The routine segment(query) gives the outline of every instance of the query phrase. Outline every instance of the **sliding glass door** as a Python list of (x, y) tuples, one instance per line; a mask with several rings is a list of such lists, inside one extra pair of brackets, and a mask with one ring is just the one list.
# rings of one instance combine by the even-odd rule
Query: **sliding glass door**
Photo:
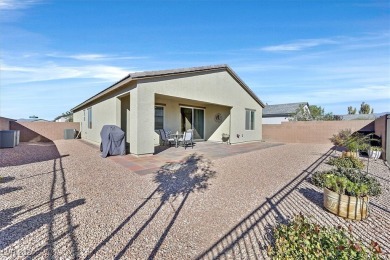
[(193, 108), (185, 107), (181, 107), (181, 128), (182, 132), (183, 132), (189, 129), (193, 129), (194, 130), (194, 134), (193, 138), (196, 139), (204, 139), (204, 110), (202, 109)]

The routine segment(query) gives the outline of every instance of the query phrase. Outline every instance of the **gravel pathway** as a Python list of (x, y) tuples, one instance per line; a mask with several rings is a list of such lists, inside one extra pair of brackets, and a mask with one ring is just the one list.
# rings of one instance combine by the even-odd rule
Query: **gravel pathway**
[(270, 227), (276, 223), (300, 212), (308, 215), (325, 225), (352, 225), (354, 234), (366, 243), (373, 239), (380, 243), (385, 254), (390, 252), (390, 169), (381, 161), (371, 162), (371, 171), (383, 184), (383, 195), (371, 200), (371, 209), (369, 219), (359, 222), (343, 220), (325, 211), (322, 206), (322, 191), (308, 182), (307, 178), (312, 172), (331, 167), (324, 163), (331, 154), (329, 145), (289, 144), (213, 160), (196, 153), (189, 155), (185, 161), (180, 163), (167, 163), (154, 174), (140, 175), (132, 172), (111, 160), (101, 158), (97, 150), (78, 140), (61, 140), (54, 143), (36, 144), (22, 143), (14, 149), (0, 149), (0, 174), (3, 178), (0, 187), (0, 259), (42, 258), (47, 259), (202, 259), (257, 259), (266, 258), (265, 247)]

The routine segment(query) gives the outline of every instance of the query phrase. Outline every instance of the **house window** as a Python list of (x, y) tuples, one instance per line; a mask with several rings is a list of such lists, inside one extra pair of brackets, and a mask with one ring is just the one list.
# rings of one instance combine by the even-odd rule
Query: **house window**
[(255, 112), (254, 110), (250, 110), (248, 109), (244, 112), (246, 113), (245, 116), (245, 130), (254, 130), (255, 120)]
[(160, 106), (155, 106), (155, 130), (162, 129), (164, 128), (164, 107)]
[(83, 121), (85, 121), (85, 108), (83, 111)]
[(92, 129), (92, 109), (91, 107), (87, 109), (88, 119), (88, 128), (91, 129)]

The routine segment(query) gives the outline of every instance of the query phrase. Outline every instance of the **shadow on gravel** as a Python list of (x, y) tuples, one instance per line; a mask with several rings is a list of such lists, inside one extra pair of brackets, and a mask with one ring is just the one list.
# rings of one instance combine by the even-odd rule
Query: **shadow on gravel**
[(6, 187), (4, 188), (0, 188), (0, 196), (5, 194), (20, 190), (22, 190), (22, 187)]
[(85, 259), (90, 259), (110, 241), (121, 229), (125, 227), (132, 218), (156, 195), (160, 195), (160, 204), (154, 210), (149, 217), (138, 230), (134, 232), (127, 243), (113, 259), (120, 259), (153, 220), (166, 203), (182, 198), (180, 204), (176, 210), (169, 223), (165, 228), (149, 256), (148, 259), (154, 259), (164, 241), (175, 222), (186, 201), (191, 193), (204, 191), (208, 189), (208, 180), (216, 174), (211, 168), (211, 162), (196, 154), (191, 154), (182, 161), (178, 163), (167, 163), (158, 170), (154, 179), (158, 186), (123, 222), (92, 251)]
[(312, 202), (320, 208), (323, 208), (323, 193), (316, 190), (312, 188), (300, 188), (299, 191), (306, 199)]
[(10, 176), (6, 176), (4, 177), (0, 177), (0, 183), (6, 183), (14, 180), (16, 178), (11, 176)]
[(53, 160), (57, 159), (61, 157), (70, 156), (66, 155), (61, 156), (56, 146), (53, 142), (44, 142), (42, 143), (21, 143), (17, 146), (13, 148), (3, 149), (1, 150), (2, 156), (0, 156), (0, 167), (15, 166), (23, 165), (31, 163)]
[(334, 149), (330, 149), (329, 151), (321, 156), (301, 173), (293, 179), (271, 197), (267, 199), (236, 225), (228, 232), (200, 255), (195, 259), (210, 259), (231, 258), (235, 259), (268, 258), (265, 252), (266, 244), (262, 241), (267, 241), (271, 242), (271, 230), (275, 223), (286, 221), (283, 212), (288, 211), (295, 207), (293, 200), (289, 207), (292, 208), (281, 207), (282, 202), (287, 199), (300, 184), (305, 181), (308, 175), (315, 171), (321, 163), (325, 161), (332, 153)]
[[(71, 210), (84, 204), (86, 199), (78, 199), (71, 201), (68, 199), (69, 194), (67, 191), (66, 176), (62, 162), (62, 157), (58, 156), (53, 162), (53, 171), (48, 172), (52, 174), (52, 180), (49, 193), (49, 201), (37, 205), (33, 205), (24, 210), (25, 206), (21, 206), (7, 209), (0, 211), (0, 217), (1, 223), (0, 227), (6, 227), (0, 231), (0, 250), (6, 249), (6, 252), (13, 256), (19, 257), (24, 255), (27, 259), (40, 258), (40, 254), (46, 252), (48, 255), (48, 259), (55, 259), (55, 256), (60, 256), (66, 253), (60, 251), (71, 247), (72, 259), (77, 259), (79, 254), (77, 242), (74, 231), (78, 226), (73, 224), (72, 215)], [(45, 245), (37, 249), (30, 245), (24, 245), (18, 249), (11, 248), (14, 243), (32, 234), (33, 232), (37, 232), (34, 236), (38, 244), (42, 241), (48, 241)], [(37, 212), (32, 216), (23, 218), (23, 214)], [(22, 220), (16, 223), (11, 223), (20, 216), (22, 216)], [(44, 230), (47, 231), (47, 235), (43, 234)], [(54, 194), (61, 194), (55, 198)], [(44, 225), (48, 227), (43, 229)], [(27, 186), (26, 191), (29, 191)]]
[(314, 189), (312, 184), (308, 180), (309, 176), (323, 163), (332, 155), (334, 149), (330, 149), (329, 151), (322, 155), (308, 167), (283, 187), (255, 209), (238, 223), (228, 232), (208, 248), (201, 254), (196, 257), (196, 259), (250, 259), (269, 258), (266, 251), (268, 245), (272, 244), (273, 241), (271, 229), (278, 223), (282, 223), (288, 218), (300, 213), (313, 217), (318, 222), (324, 225), (331, 226), (338, 224), (345, 225), (351, 225), (353, 228), (353, 233), (367, 245), (371, 242), (372, 239), (378, 242), (384, 252), (389, 252), (390, 248), (388, 241), (390, 241), (390, 234), (388, 233), (390, 216), (385, 208), (388, 202), (381, 202), (379, 206), (371, 202), (369, 203), (374, 206), (370, 208), (370, 218), (364, 221), (348, 221), (326, 212), (322, 206), (322, 194)]

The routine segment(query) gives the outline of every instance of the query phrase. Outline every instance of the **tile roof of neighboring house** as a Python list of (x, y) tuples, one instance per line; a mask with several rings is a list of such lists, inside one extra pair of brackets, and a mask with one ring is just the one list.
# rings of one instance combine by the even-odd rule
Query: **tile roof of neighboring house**
[(343, 121), (344, 120), (376, 120), (374, 119), (378, 118), (384, 114), (382, 113), (376, 113), (372, 114), (351, 114), (341, 115)]
[(266, 106), (247, 85), (243, 81), (227, 64), (223, 64), (221, 65), (215, 65), (196, 67), (176, 69), (167, 70), (151, 71), (139, 72), (131, 73), (122, 79), (95, 95), (70, 110), (72, 111), (76, 110), (86, 105), (92, 101), (116, 89), (126, 83), (128, 83), (133, 80), (137, 80), (156, 77), (164, 77), (174, 75), (188, 74), (193, 73), (209, 71), (220, 70), (226, 70), (248, 93), (253, 99), (263, 107)]
[(290, 116), (296, 113), (296, 112), (300, 105), (309, 105), (308, 102), (301, 102), (297, 103), (278, 104), (272, 105), (266, 105), (266, 106), (263, 110), (263, 117), (282, 116)]
[(35, 118), (24, 119), (23, 118), (15, 120), (18, 122), (49, 122), (48, 120)]

